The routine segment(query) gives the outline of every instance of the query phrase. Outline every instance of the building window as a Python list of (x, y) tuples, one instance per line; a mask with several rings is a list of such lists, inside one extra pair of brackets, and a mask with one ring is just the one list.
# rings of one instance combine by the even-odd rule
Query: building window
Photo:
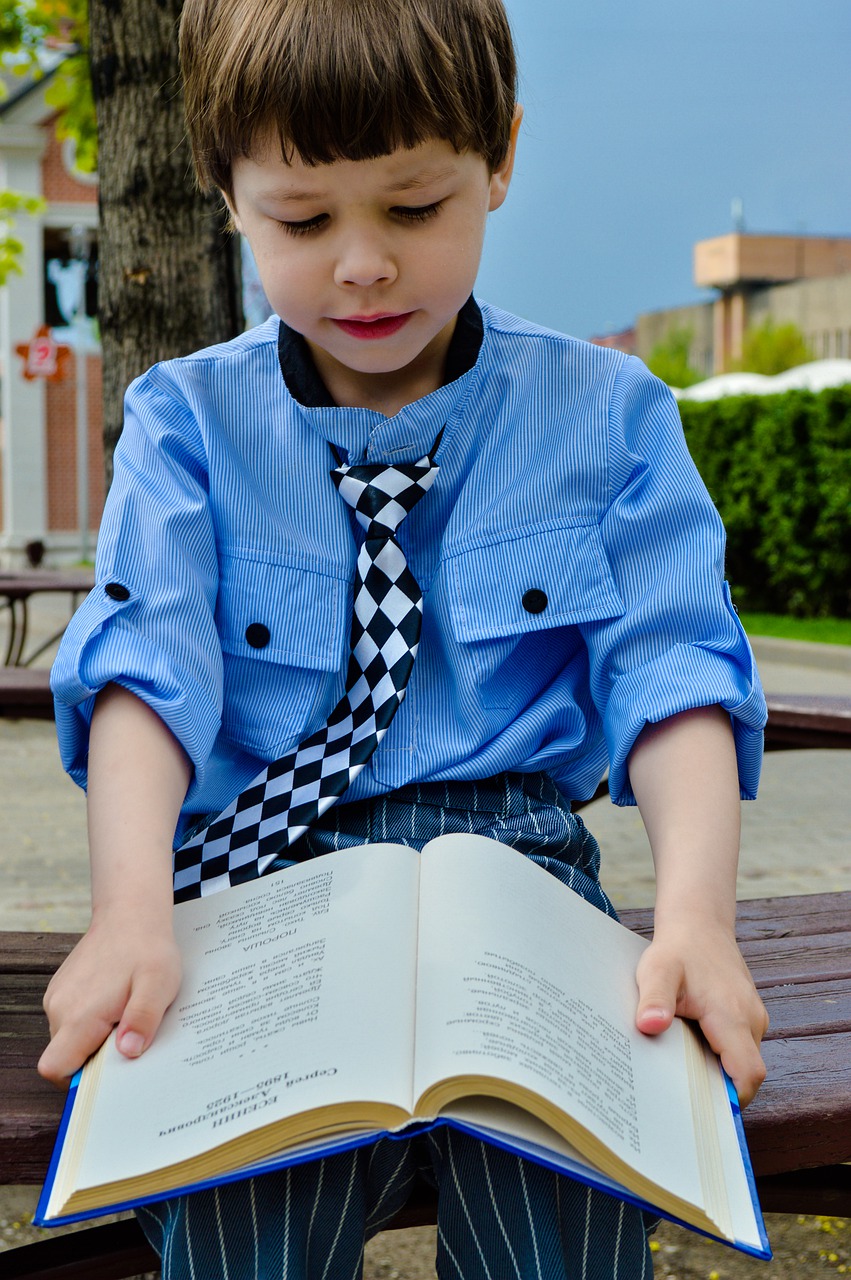
[[(52, 327), (61, 327), (69, 323), (59, 303), (58, 290), (61, 274), (50, 266), (51, 262), (58, 263), (60, 267), (66, 267), (73, 259), (70, 230), (47, 227), (44, 232), (44, 260), (45, 266), (44, 289), (44, 311), (46, 323)], [(93, 318), (97, 316), (97, 283), (98, 253), (97, 240), (93, 237), (90, 245), (88, 265), (85, 275), (85, 312), (88, 317)]]

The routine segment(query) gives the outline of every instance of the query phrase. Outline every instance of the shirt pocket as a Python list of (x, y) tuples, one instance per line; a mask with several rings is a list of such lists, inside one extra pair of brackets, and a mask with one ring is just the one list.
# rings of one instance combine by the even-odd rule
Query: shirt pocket
[(223, 730), (228, 739), (263, 758), (280, 756), (321, 724), (343, 692), (348, 645), (348, 619), (351, 588), (347, 580), (303, 566), (226, 554), (221, 557), (216, 619), (223, 653)]
[(576, 655), (583, 643), (578, 633), (566, 630), (584, 622), (621, 616), (624, 611), (597, 525), (574, 525), (533, 531), (455, 553), (445, 562), (450, 581), (449, 602), (452, 629), (483, 707), (520, 710), (530, 705)]

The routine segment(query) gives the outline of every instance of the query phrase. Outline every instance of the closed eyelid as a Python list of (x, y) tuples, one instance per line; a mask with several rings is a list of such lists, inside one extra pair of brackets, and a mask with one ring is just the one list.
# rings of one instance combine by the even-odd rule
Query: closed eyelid
[(302, 220), (288, 220), (277, 218), (273, 219), (286, 233), (294, 235), (306, 234), (319, 229), (325, 225), (328, 215), (324, 214), (318, 214), (311, 218)]
[[(444, 203), (444, 200), (438, 200), (422, 205), (395, 205), (390, 207), (389, 212), (395, 218), (405, 222), (424, 222), (436, 216)], [(304, 235), (325, 227), (332, 218), (330, 214), (322, 212), (307, 219), (292, 219), (274, 218), (275, 222), (290, 235)]]
[(427, 204), (414, 206), (408, 205), (397, 205), (392, 207), (391, 211), (395, 216), (400, 216), (404, 219), (417, 220), (423, 220), (435, 216), (444, 204), (444, 200), (436, 200)]

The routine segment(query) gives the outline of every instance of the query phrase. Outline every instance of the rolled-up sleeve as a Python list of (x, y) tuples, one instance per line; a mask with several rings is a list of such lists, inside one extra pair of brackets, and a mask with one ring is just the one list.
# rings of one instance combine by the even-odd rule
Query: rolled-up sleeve
[(609, 501), (600, 526), (603, 543), (625, 609), (622, 615), (587, 624), (581, 628), (589, 651), (592, 695), (603, 722), (610, 762), (610, 794), (617, 804), (635, 803), (627, 771), (627, 757), (642, 727), (691, 708), (719, 704), (730, 713), (736, 743), (741, 797), (754, 798), (758, 784), (766, 707), (749, 644), (731, 601), (724, 575), (725, 538), (722, 523), (688, 453), (676, 403), (668, 388), (635, 359), (628, 359), (620, 372), (613, 389), (609, 423)]
[(218, 581), (216, 546), (209, 503), (205, 450), (198, 425), (165, 366), (156, 366), (129, 388), (125, 404), (125, 426), (115, 453), (115, 472), (98, 538), (97, 583), (68, 626), (51, 673), (61, 756), (66, 769), (81, 786), (86, 786), (89, 729), (96, 693), (111, 681), (126, 688), (155, 710), (183, 746), (196, 772), (188, 799), (200, 781), (222, 721), (222, 656), (214, 618)]

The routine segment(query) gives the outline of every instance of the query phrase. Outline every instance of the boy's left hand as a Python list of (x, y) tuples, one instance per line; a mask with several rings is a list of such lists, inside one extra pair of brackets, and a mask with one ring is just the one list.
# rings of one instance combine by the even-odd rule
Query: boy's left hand
[(716, 922), (702, 923), (693, 916), (676, 922), (657, 923), (653, 941), (642, 956), (636, 974), (640, 997), (635, 1021), (639, 1030), (652, 1036), (668, 1029), (675, 1015), (697, 1021), (713, 1051), (719, 1055), (736, 1088), (742, 1106), (749, 1104), (767, 1074), (758, 1046), (768, 1027), (768, 1016), (731, 932)]
[(639, 1003), (636, 1020), (639, 1030), (652, 1035), (666, 1030), (675, 1014), (697, 1021), (734, 1083), (743, 1106), (752, 1100), (766, 1074), (758, 1046), (768, 1026), (768, 1017), (735, 941), (736, 881), (740, 831), (737, 757), (729, 713), (719, 706), (697, 707), (643, 728), (629, 755), (629, 775), (651, 846), (657, 878), (654, 939), (640, 961), (637, 972)]

